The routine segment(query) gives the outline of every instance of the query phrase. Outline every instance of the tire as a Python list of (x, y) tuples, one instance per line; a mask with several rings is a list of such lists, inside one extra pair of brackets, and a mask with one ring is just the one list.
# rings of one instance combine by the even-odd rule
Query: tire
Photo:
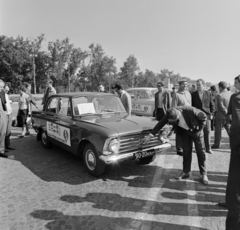
[(43, 144), (44, 148), (48, 148), (47, 149), (51, 147), (52, 145), (52, 143), (48, 140), (46, 131), (42, 130), (41, 133), (41, 138), (42, 146)]
[(83, 153), (83, 155), (84, 165), (89, 174), (90, 174), (93, 176), (97, 177), (103, 174), (105, 170), (106, 164), (102, 161), (99, 158), (92, 144), (87, 143), (85, 147)]
[(143, 158), (139, 159), (139, 163), (142, 165), (144, 165), (149, 164), (155, 160), (156, 157), (156, 153), (155, 155)]

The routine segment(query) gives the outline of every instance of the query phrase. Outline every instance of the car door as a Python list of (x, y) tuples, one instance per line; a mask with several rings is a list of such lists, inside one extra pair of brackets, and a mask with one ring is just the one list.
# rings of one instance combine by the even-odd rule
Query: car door
[(71, 127), (72, 122), (73, 124), (72, 117), (71, 98), (67, 97), (59, 97), (58, 104), (57, 116), (57, 120), (55, 122), (55, 130), (56, 128), (57, 132), (55, 132), (53, 137), (57, 143), (57, 145), (71, 152), (72, 152), (72, 144), (71, 140), (72, 136)]

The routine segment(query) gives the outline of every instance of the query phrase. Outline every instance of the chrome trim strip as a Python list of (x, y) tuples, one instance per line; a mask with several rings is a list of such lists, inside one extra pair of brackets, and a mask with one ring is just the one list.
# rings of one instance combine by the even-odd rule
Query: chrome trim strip
[[(136, 150), (129, 153), (122, 154), (116, 155), (110, 155), (104, 156), (106, 155), (101, 155), (99, 158), (105, 162), (106, 164), (110, 164), (121, 160), (125, 160), (130, 159), (134, 157), (134, 153), (138, 152), (142, 150), (145, 151), (153, 149), (158, 150), (163, 150), (171, 148), (171, 144), (170, 143), (167, 143), (163, 144), (147, 148), (141, 149)], [(159, 154), (159, 151), (158, 153), (155, 154)]]

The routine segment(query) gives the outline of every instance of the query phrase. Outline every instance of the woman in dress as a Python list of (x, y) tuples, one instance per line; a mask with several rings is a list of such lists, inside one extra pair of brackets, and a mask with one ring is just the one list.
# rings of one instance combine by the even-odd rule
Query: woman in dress
[(25, 86), (21, 85), (19, 91), (20, 95), (18, 100), (19, 108), (19, 118), (21, 123), (23, 124), (22, 129), (22, 133), (19, 137), (19, 138), (23, 138), (25, 135), (29, 135), (30, 134), (28, 126), (26, 120), (27, 122), (27, 116), (30, 115), (31, 115), (30, 106), (30, 99), (29, 95), (25, 93), (26, 91), (26, 90)]

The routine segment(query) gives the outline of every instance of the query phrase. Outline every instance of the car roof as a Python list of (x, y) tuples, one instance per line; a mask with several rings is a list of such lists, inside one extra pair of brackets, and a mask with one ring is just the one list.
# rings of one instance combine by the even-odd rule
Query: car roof
[(56, 95), (59, 96), (71, 97), (84, 96), (117, 96), (111, 93), (107, 93), (95, 92), (66, 92), (64, 93), (59, 93), (55, 95), (56, 97)]

